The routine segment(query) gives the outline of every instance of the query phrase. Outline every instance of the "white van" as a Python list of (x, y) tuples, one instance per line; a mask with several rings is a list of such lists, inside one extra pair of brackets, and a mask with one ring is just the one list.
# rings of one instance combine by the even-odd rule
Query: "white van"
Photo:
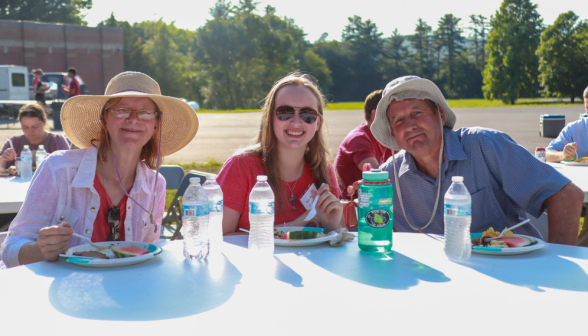
[(0, 100), (29, 100), (29, 94), (28, 71), (27, 67), (23, 66), (9, 65), (0, 65)]

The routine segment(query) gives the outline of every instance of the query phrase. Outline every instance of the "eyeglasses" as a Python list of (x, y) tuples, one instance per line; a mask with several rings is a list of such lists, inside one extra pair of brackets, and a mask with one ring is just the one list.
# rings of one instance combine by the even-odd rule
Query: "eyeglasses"
[(110, 234), (107, 240), (108, 241), (119, 241), (120, 239), (119, 226), (120, 228), (120, 210), (118, 206), (113, 206), (115, 207), (110, 207), (108, 208), (107, 217), (107, 222), (110, 227)]
[(109, 110), (110, 112), (113, 116), (124, 119), (129, 118), (132, 112), (137, 112), (137, 117), (142, 120), (151, 120), (155, 118), (157, 116), (158, 112), (153, 110), (144, 109), (138, 110), (133, 110), (126, 108), (124, 108), (120, 107), (122, 108), (110, 109)]
[(308, 124), (313, 124), (317, 120), (320, 115), (320, 113), (313, 109), (309, 107), (303, 107), (299, 108), (286, 105), (283, 105), (278, 107), (274, 110), (276, 114), (277, 119), (281, 121), (287, 121), (294, 117), (296, 109), (298, 109), (300, 118), (301, 119)]

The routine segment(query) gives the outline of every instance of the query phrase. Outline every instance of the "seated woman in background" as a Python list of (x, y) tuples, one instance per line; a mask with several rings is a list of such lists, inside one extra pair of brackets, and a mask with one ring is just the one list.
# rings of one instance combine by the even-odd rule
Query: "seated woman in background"
[(238, 152), (226, 161), (217, 179), (223, 191), (224, 199), (223, 232), (227, 234), (238, 233), (240, 228), (249, 230), (249, 194), (254, 186), (258, 175), (267, 175), (269, 183), (275, 195), (275, 225), (304, 226), (309, 223), (303, 221), (308, 213), (301, 201), (302, 196), (314, 185), (318, 190), (311, 192), (313, 197), (318, 193), (317, 216), (311, 221), (316, 225), (331, 229), (338, 229), (343, 208), (339, 200), (340, 192), (334, 168), (329, 161), (329, 153), (323, 133), (324, 125), (324, 97), (310, 75), (294, 73), (287, 76), (275, 83), (265, 100), (259, 133), (253, 145)]
[(46, 131), (47, 117), (42, 107), (36, 104), (29, 104), (23, 106), (19, 111), (18, 119), (24, 134), (19, 136), (9, 137), (0, 152), (0, 171), (3, 171), (15, 164), (15, 159), (19, 156), (25, 145), (28, 145), (33, 153), (33, 167), (36, 167), (35, 153), (39, 145), (43, 145), (47, 153), (52, 153), (58, 150), (65, 150), (69, 149), (69, 145), (63, 136), (51, 133)]
[(48, 157), (34, 175), (22, 207), (10, 227), (8, 236), (0, 248), (1, 257), (4, 264), (9, 267), (41, 261), (54, 261), (71, 246), (81, 245), (82, 239), (72, 236), (74, 232), (97, 242), (122, 240), (155, 243), (159, 239), (166, 194), (166, 184), (164, 178), (155, 171), (159, 169), (161, 157), (178, 151), (192, 140), (198, 128), (198, 120), (195, 112), (189, 105), (178, 99), (161, 95), (159, 85), (147, 75), (136, 72), (125, 72), (116, 76), (109, 82), (104, 96), (76, 96), (67, 100), (62, 109), (62, 119), (65, 133), (80, 150), (60, 151)]

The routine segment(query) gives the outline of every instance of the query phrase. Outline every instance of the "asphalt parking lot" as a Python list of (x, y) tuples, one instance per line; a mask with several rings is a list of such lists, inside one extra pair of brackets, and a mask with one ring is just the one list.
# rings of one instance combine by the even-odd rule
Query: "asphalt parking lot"
[[(249, 113), (224, 113), (220, 114), (206, 113), (199, 113), (200, 128), (197, 135), (191, 143), (179, 152), (166, 157), (165, 162), (177, 162), (181, 163), (204, 162), (211, 158), (223, 162), (239, 148), (250, 144), (259, 130), (261, 112)], [(507, 133), (517, 142), (530, 151), (534, 152), (535, 147), (546, 147), (552, 139), (539, 137), (539, 122), (541, 114), (561, 114), (565, 115), (567, 123), (577, 120), (580, 114), (585, 112), (583, 105), (573, 106), (510, 107), (492, 108), (468, 108), (454, 109), (457, 116), (456, 128), (476, 126), (492, 128)], [(363, 121), (363, 110), (328, 110), (326, 114), (329, 144), (333, 159), (336, 154), (340, 144), (349, 131)], [(5, 125), (0, 125), (0, 141), (4, 142), (7, 136), (22, 134), (18, 124), (11, 124), (7, 130)]]

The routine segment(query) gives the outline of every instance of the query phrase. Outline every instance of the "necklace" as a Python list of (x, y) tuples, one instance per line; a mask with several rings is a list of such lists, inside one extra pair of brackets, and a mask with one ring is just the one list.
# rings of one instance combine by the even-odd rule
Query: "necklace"
[(299, 178), (295, 181), (293, 189), (292, 187), (291, 189), (287, 181), (286, 184), (291, 192), (290, 196), (291, 197), (287, 200), (293, 204), (291, 205), (294, 210), (296, 209), (295, 204), (295, 203), (297, 200), (298, 199), (294, 196), (293, 191), (296, 187), (297, 181), (302, 177), (304, 168), (304, 164), (302, 167), (302, 173)]

